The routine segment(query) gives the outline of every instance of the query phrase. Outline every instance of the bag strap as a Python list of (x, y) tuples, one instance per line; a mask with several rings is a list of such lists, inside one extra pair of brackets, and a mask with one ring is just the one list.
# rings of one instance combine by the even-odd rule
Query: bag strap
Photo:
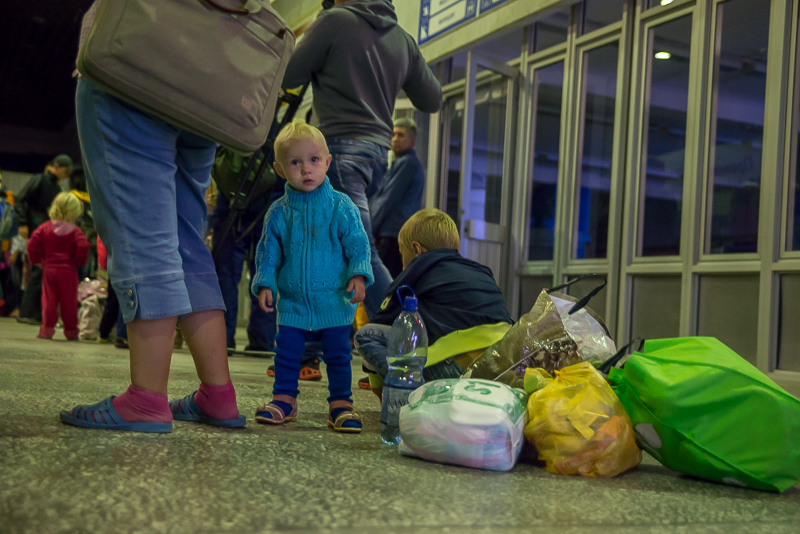
[(638, 343), (638, 347), (634, 351), (641, 351), (644, 345), (645, 339), (640, 337), (632, 339), (632, 340), (621, 348), (612, 356), (597, 368), (598, 371), (605, 374), (608, 374), (609, 370), (613, 367), (626, 355), (628, 351), (634, 344)]
[(570, 315), (584, 308), (592, 298), (602, 290), (606, 286), (607, 282), (605, 276), (595, 273), (582, 275), (576, 278), (558, 286), (546, 290), (548, 294), (568, 287), (580, 281), (587, 279), (598, 278), (602, 280), (602, 282), (585, 296), (576, 302), (570, 309), (568, 313)]
[(245, 8), (241, 8), (237, 9), (224, 6), (218, 3), (214, 0), (203, 0), (212, 7), (222, 12), (234, 15), (243, 15), (245, 16), (250, 14), (250, 10)]

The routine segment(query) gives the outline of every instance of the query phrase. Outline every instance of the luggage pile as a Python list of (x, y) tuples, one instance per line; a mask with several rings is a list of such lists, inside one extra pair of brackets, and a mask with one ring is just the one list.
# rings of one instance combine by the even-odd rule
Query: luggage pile
[(631, 343), (618, 352), (602, 319), (585, 305), (602, 285), (581, 300), (551, 290), (542, 292), (531, 310), (509, 329), (505, 337), (487, 349), (467, 368), (460, 379), (434, 380), (414, 391), (400, 413), (400, 453), (439, 462), (493, 470), (510, 470), (516, 464), (525, 441), (532, 445), (550, 473), (610, 478), (636, 467), (641, 462), (641, 448), (671, 470), (725, 484), (781, 492), (800, 482), (800, 402), (715, 338), (699, 337), (647, 340), (620, 365)]

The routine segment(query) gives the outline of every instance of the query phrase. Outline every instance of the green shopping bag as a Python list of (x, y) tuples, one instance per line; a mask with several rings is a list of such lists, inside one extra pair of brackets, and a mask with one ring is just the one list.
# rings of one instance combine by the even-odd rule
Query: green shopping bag
[(670, 469), (722, 483), (781, 492), (797, 484), (800, 479), (800, 402), (715, 338), (705, 337), (646, 340), (643, 352), (635, 352), (621, 369), (611, 369), (609, 380), (631, 419), (641, 447)]

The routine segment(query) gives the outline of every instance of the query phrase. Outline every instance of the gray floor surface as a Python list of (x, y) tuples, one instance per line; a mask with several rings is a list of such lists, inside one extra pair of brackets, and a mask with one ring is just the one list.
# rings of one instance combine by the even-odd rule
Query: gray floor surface
[[(103, 532), (232, 533), (282, 532), (387, 533), (629, 532), (634, 533), (800, 533), (800, 485), (780, 495), (704, 482), (669, 471), (647, 456), (636, 470), (608, 480), (553, 475), (527, 460), (506, 474), (437, 464), (399, 456), (395, 449), (381, 444), (379, 437), (379, 403), (372, 393), (355, 388), (355, 381), (362, 375), (358, 362), (353, 361), (355, 402), (365, 424), (361, 435), (339, 435), (326, 428), (326, 382), (301, 382), (299, 422), (277, 428), (254, 424), (253, 410), (266, 399), (273, 381), (264, 374), (270, 360), (235, 355), (229, 361), (241, 411), (249, 418), (245, 430), (223, 430), (177, 421), (171, 434), (155, 435), (82, 429), (59, 423), (58, 411), (123, 392), (129, 383), (127, 352), (108, 344), (36, 340), (37, 329), (3, 317), (0, 321), (0, 533), (99, 533)], [(184, 348), (173, 355), (169, 391), (173, 399), (194, 391), (197, 382), (190, 354)]]

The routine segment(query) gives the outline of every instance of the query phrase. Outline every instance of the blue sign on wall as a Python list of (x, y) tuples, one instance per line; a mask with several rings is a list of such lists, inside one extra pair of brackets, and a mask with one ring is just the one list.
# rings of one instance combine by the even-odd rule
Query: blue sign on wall
[(480, 13), (482, 14), (488, 10), (507, 1), (508, 0), (480, 0)]
[[(418, 41), (421, 44), (458, 25), (476, 16), (478, 0), (421, 0), (420, 23)], [(498, 4), (506, 0), (493, 0)]]

